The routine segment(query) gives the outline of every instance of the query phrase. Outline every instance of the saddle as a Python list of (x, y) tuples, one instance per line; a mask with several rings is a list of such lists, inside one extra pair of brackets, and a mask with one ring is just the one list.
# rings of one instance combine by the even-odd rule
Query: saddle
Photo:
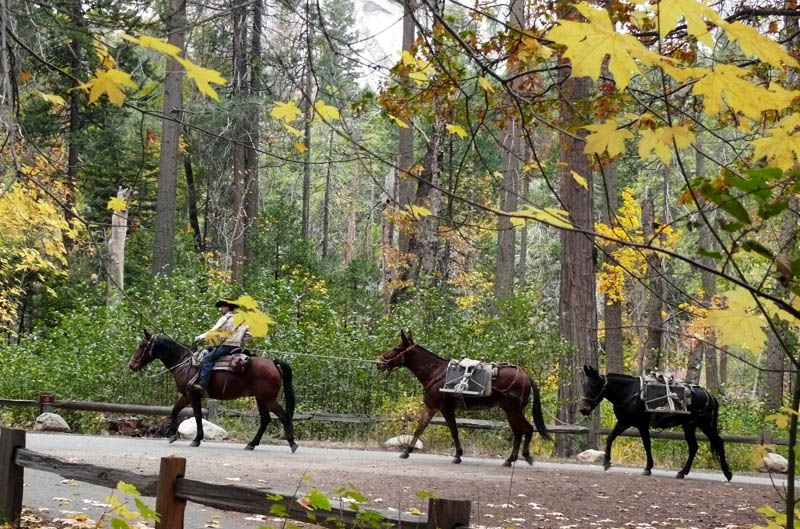
[[(215, 361), (212, 367), (212, 371), (227, 371), (239, 374), (244, 373), (249, 366), (251, 354), (249, 351), (239, 348), (228, 354), (221, 357)], [(200, 366), (203, 360), (209, 353), (210, 349), (202, 349), (192, 353), (191, 360), (191, 365), (196, 368)], [(199, 375), (199, 370), (193, 376), (188, 384), (193, 384)]]
[(493, 363), (486, 363), (478, 360), (462, 358), (458, 360), (451, 360), (448, 364), (443, 386), (440, 388), (440, 392), (456, 394), (463, 397), (483, 397), (490, 396), (492, 392), (492, 381), (497, 375), (497, 365)]
[(691, 385), (675, 381), (673, 375), (652, 372), (649, 374), (640, 376), (640, 399), (644, 402), (646, 412), (650, 413), (673, 414), (690, 414), (689, 407), (691, 403)]

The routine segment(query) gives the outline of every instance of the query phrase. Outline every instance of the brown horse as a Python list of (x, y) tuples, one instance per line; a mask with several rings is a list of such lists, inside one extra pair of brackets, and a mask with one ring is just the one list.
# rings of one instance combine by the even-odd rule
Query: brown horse
[(437, 411), (441, 412), (450, 430), (456, 451), (453, 463), (460, 463), (463, 450), (459, 440), (455, 414), (455, 409), (480, 410), (498, 407), (504, 411), (514, 436), (512, 453), (503, 464), (508, 467), (517, 460), (521, 441), (524, 436), (522, 457), (530, 464), (534, 463), (529, 450), (533, 429), (524, 412), (532, 390), (534, 399), (532, 405), (534, 422), (539, 433), (544, 439), (550, 440), (543, 418), (539, 390), (530, 377), (519, 367), (507, 364), (498, 366), (498, 373), (492, 384), (492, 394), (484, 397), (461, 397), (440, 391), (447, 371), (448, 361), (413, 343), (411, 335), (401, 331), (401, 343), (384, 353), (377, 362), (377, 369), (388, 372), (399, 367), (407, 367), (417, 378), (423, 386), (423, 399), (425, 406), (412, 440), (401, 454), (400, 458), (408, 458), (419, 438)]
[[(285, 361), (252, 357), (246, 370), (242, 373), (223, 371), (213, 371), (208, 389), (208, 396), (220, 400), (228, 400), (249, 396), (255, 397), (260, 415), (260, 425), (254, 438), (244, 447), (250, 451), (259, 444), (270, 419), (270, 412), (274, 413), (283, 425), (285, 435), (293, 454), (297, 447), (295, 440), (292, 420), (295, 404), (291, 367)], [(201, 394), (190, 386), (189, 382), (196, 370), (191, 364), (191, 349), (163, 335), (152, 335), (145, 329), (144, 336), (128, 366), (135, 371), (142, 369), (154, 360), (160, 359), (173, 376), (180, 396), (171, 413), (171, 421), (167, 432), (170, 444), (177, 439), (178, 413), (190, 403), (192, 407), (198, 431), (190, 446), (197, 447), (203, 439)], [(279, 405), (277, 398), (283, 384), (286, 410)]]

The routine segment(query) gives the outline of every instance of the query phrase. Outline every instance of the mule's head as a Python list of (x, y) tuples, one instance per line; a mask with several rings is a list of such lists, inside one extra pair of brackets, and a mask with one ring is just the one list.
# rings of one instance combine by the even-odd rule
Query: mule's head
[(398, 344), (381, 355), (377, 362), (377, 369), (389, 373), (394, 369), (405, 365), (405, 354), (415, 346), (410, 332), (407, 334), (401, 330), (400, 337), (401, 338)]
[(155, 359), (152, 355), (153, 343), (155, 336), (150, 333), (145, 328), (144, 333), (144, 337), (137, 347), (136, 353), (130, 361), (129, 366), (131, 370), (136, 371), (141, 370)]
[(607, 384), (607, 378), (599, 373), (594, 367), (585, 364), (583, 368), (584, 379), (581, 396), (578, 406), (578, 410), (585, 416), (591, 415), (591, 413), (604, 397)]

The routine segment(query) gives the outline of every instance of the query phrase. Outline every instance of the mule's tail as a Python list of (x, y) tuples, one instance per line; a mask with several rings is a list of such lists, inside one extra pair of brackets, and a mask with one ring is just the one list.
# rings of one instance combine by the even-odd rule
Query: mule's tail
[(547, 440), (553, 440), (547, 431), (541, 406), (541, 399), (539, 389), (532, 379), (529, 377), (533, 394), (532, 407), (533, 419), (537, 430), (541, 437)]
[(286, 362), (276, 358), (274, 361), (280, 368), (282, 376), (286, 411), (291, 419), (293, 418), (296, 402), (292, 379), (293, 377), (291, 366)]

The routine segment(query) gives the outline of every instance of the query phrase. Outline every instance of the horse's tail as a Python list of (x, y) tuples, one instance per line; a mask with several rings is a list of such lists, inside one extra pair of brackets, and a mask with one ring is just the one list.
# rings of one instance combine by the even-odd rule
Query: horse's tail
[(276, 358), (274, 361), (276, 365), (278, 365), (282, 375), (286, 411), (291, 419), (293, 418), (296, 401), (292, 380), (293, 376), (291, 366), (286, 362)]
[(547, 431), (544, 419), (541, 404), (541, 399), (539, 390), (533, 379), (529, 377), (533, 394), (532, 407), (533, 419), (537, 430), (541, 437), (547, 440), (553, 440)]

